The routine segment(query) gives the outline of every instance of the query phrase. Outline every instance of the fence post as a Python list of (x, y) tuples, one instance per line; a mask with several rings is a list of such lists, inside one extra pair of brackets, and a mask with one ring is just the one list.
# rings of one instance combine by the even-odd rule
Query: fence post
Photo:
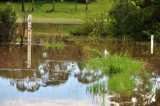
[(31, 46), (32, 32), (32, 25), (31, 20), (32, 22), (32, 16), (30, 15), (28, 15), (28, 43), (27, 52), (28, 50), (27, 57), (27, 68), (31, 68)]
[(151, 35), (151, 54), (153, 54), (154, 48), (154, 35)]

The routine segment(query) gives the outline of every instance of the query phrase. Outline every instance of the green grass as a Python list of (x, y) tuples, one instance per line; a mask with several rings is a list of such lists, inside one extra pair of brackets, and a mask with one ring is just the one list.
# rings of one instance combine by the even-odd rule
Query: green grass
[[(102, 54), (100, 58), (91, 59), (87, 62), (86, 66), (92, 69), (96, 69), (100, 68), (104, 74), (108, 76), (109, 77), (108, 84), (108, 89), (113, 92), (119, 93), (125, 95), (131, 95), (133, 90), (135, 86), (135, 83), (133, 77), (135, 76), (139, 76), (142, 70), (144, 70), (143, 64), (140, 62), (136, 60), (131, 59), (130, 57), (124, 56), (113, 55), (109, 55), (105, 57)], [(92, 87), (95, 89), (95, 86)]]
[[(85, 11), (85, 4), (81, 3), (78, 3), (77, 8), (78, 8), (76, 12), (75, 10), (75, 6), (74, 2), (66, 2), (60, 3), (62, 2), (56, 2), (55, 4), (55, 8), (56, 12), (50, 13), (46, 13), (47, 10), (51, 10), (52, 8), (52, 4), (47, 2), (35, 2), (35, 10), (34, 12), (30, 12), (33, 16), (33, 21), (36, 22), (52, 22), (56, 21), (58, 22), (62, 21), (68, 23), (69, 23), (69, 21), (73, 23), (75, 22), (76, 24), (79, 23), (80, 23), (81, 19), (82, 19), (86, 16), (84, 15), (88, 15), (88, 13), (97, 13), (106, 12), (107, 15), (109, 9), (112, 7), (112, 2), (111, 4), (110, 0), (98, 0), (97, 2), (93, 2), (88, 5), (88, 11)], [(18, 21), (21, 21), (22, 14), (21, 9), (21, 3), (17, 3), (13, 2), (13, 4), (12, 2), (14, 10), (17, 12), (18, 17)], [(26, 4), (25, 2), (25, 7), (27, 11), (31, 11), (31, 3), (27, 2)], [(0, 8), (4, 8), (3, 7), (5, 3), (3, 2), (0, 3)], [(63, 20), (64, 19), (66, 20)]]
[(41, 24), (43, 23), (34, 23), (33, 26), (33, 37), (32, 41), (35, 43), (39, 43), (48, 42), (60, 41), (62, 42), (67, 40), (67, 39), (72, 37), (72, 34), (71, 36), (70, 31), (75, 29), (78, 26), (74, 24), (73, 25), (65, 24), (61, 24), (45, 23)]
[[(70, 24), (72, 25), (68, 24), (61, 24), (45, 23), (33, 23), (32, 26), (32, 42), (37, 43), (41, 43), (49, 41), (49, 42), (56, 41), (65, 41), (69, 38), (72, 38), (72, 34), (71, 36), (70, 31), (75, 29), (75, 28), (79, 26), (80, 25)], [(18, 42), (20, 41), (20, 33), (19, 29), (21, 29), (21, 25), (19, 23), (19, 27), (17, 29), (17, 35), (15, 41)], [(26, 39), (25, 42), (27, 39), (27, 29), (26, 27), (25, 35), (26, 35), (24, 39)]]
[(46, 36), (44, 37), (53, 36), (71, 36), (71, 34), (69, 32), (77, 27), (79, 25), (76, 25), (72, 24), (74, 25), (64, 24), (52, 24), (46, 23), (42, 24), (34, 23), (33, 26), (33, 35), (38, 36)]
[(135, 86), (135, 83), (133, 78), (132, 80), (132, 75), (131, 75), (127, 73), (121, 73), (111, 76), (109, 80), (108, 81), (108, 89), (113, 92), (120, 93), (122, 95), (128, 96), (132, 95), (133, 90)]
[(99, 58), (101, 59), (90, 59), (87, 64), (87, 66), (88, 66), (94, 69), (99, 68), (101, 68), (104, 72), (104, 73), (108, 75), (112, 75), (113, 73), (113, 75), (118, 73), (127, 72), (133, 74), (131, 73), (136, 73), (140, 71), (141, 68), (142, 70), (142, 65), (143, 67), (142, 63), (136, 60), (134, 60), (126, 56), (110, 55), (110, 56)]
[(60, 49), (66, 48), (64, 47), (66, 46), (64, 42), (44, 42), (44, 46), (47, 48)]
[(101, 82), (96, 82), (91, 85), (87, 87), (87, 93), (88, 91), (93, 94), (106, 93), (107, 89), (106, 90), (106, 85), (107, 81), (103, 81)]

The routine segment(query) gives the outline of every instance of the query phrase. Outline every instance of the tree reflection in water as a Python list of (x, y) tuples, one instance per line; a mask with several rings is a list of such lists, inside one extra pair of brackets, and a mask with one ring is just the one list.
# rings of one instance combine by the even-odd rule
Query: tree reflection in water
[(79, 63), (80, 65), (81, 63), (65, 61), (50, 61), (48, 60), (38, 66), (38, 69), (34, 71), (32, 70), (20, 71), (20, 70), (16, 72), (16, 71), (7, 71), (0, 72), (1, 77), (8, 77), (6, 78), (10, 79), (10, 83), (12, 83), (12, 85), (16, 85), (17, 89), (20, 91), (25, 92), (23, 91), (33, 92), (38, 91), (40, 87), (55, 86), (63, 84), (68, 80), (70, 76), (74, 76), (74, 78), (78, 79), (79, 82), (84, 83), (90, 83), (95, 81), (102, 77), (101, 72), (100, 70), (95, 72), (92, 70), (91, 72), (90, 70), (85, 68), (82, 71), (79, 67)]

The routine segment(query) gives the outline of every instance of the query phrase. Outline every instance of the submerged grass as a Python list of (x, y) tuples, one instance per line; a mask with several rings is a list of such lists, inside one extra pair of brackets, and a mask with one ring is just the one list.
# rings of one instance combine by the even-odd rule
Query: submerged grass
[(94, 94), (103, 93), (107, 92), (106, 91), (106, 83), (108, 82), (104, 81), (100, 81), (102, 82), (96, 82), (93, 84), (87, 87), (87, 91), (88, 91)]
[(37, 37), (40, 36), (72, 36), (69, 34), (70, 30), (76, 29), (75, 28), (78, 26), (80, 25), (70, 24), (51, 24), (47, 23), (43, 24), (35, 23), (33, 25), (33, 35)]
[(127, 73), (121, 73), (119, 74), (118, 74), (111, 76), (109, 80), (108, 81), (108, 89), (114, 92), (119, 93), (123, 95), (130, 96), (132, 93), (135, 86), (134, 83), (135, 85), (134, 79), (132, 79), (131, 75), (130, 75)]
[(65, 44), (64, 42), (44, 42), (44, 46), (47, 48), (58, 49), (64, 49), (66, 45)]
[[(113, 92), (119, 93), (125, 95), (131, 95), (133, 90), (135, 86), (135, 82), (133, 77), (135, 76), (139, 76), (141, 71), (142, 69), (143, 71), (143, 64), (140, 62), (136, 60), (134, 60), (129, 57), (125, 56), (112, 55), (108, 55), (106, 56), (102, 56), (99, 58), (91, 59), (87, 62), (86, 66), (93, 69), (97, 69), (100, 68), (103, 72), (103, 73), (109, 77), (108, 82), (108, 89)], [(93, 88), (95, 88), (94, 85)]]
[(126, 56), (110, 55), (106, 56), (106, 57), (104, 56), (100, 58), (91, 59), (87, 62), (87, 66), (94, 69), (101, 68), (101, 71), (102, 69), (104, 73), (111, 76), (112, 75), (119, 73), (125, 72), (130, 74), (134, 74), (139, 72), (143, 67), (143, 64), (140, 62), (136, 60), (134, 60)]

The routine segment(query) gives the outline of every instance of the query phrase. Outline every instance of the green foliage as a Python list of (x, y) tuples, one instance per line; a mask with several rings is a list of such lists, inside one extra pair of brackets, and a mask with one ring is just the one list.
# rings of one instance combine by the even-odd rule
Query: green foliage
[(17, 25), (16, 22), (17, 17), (16, 19), (16, 14), (13, 10), (12, 5), (9, 3), (7, 3), (5, 7), (3, 8), (5, 9), (1, 9), (0, 12), (0, 33), (1, 31), (0, 36), (0, 41), (5, 42), (3, 41), (8, 42), (10, 42), (13, 38), (13, 36), (15, 33)]
[(107, 81), (102, 81), (100, 82), (96, 82), (91, 85), (87, 87), (87, 91), (90, 91), (88, 92), (95, 94), (104, 93), (108, 90), (106, 88), (108, 87), (106, 85)]
[[(141, 71), (141, 70), (145, 70), (143, 68), (143, 64), (140, 62), (136, 60), (131, 59), (131, 58), (126, 56), (110, 55), (104, 56), (102, 54), (100, 58), (91, 59), (87, 62), (86, 66), (92, 69), (98, 70), (96, 69), (101, 69), (103, 73), (109, 77), (108, 84), (108, 86), (109, 90), (114, 92), (130, 96), (132, 92), (134, 87), (135, 87), (135, 82), (133, 78), (133, 76), (139, 76)], [(98, 87), (97, 89), (95, 88), (96, 86), (94, 84), (93, 90), (95, 90), (97, 91)], [(107, 84), (106, 82), (105, 84)]]
[(155, 28), (154, 35), (155, 35), (155, 39), (158, 41), (160, 41), (160, 23), (156, 24), (154, 28)]
[(101, 70), (103, 70), (105, 74), (110, 75), (110, 76), (118, 73), (126, 72), (132, 74), (137, 73), (141, 70), (143, 65), (142, 64), (141, 62), (134, 60), (131, 59), (131, 58), (124, 56), (123, 56), (114, 55), (105, 57), (103, 56), (99, 59), (95, 58), (97, 59), (91, 59), (87, 62), (87, 66), (90, 67), (94, 69), (101, 68)]
[(159, 41), (160, 37), (159, 33), (157, 33), (158, 28), (160, 21), (160, 13), (157, 11), (160, 10), (160, 3), (156, 2), (157, 1), (149, 2), (147, 3), (149, 4), (144, 4), (144, 6), (140, 6), (141, 2), (140, 4), (139, 0), (132, 0), (135, 2), (130, 2), (123, 0), (119, 0), (121, 1), (117, 3), (110, 12), (111, 22), (110, 20), (109, 28), (112, 35), (118, 37), (123, 38), (125, 35), (125, 37), (137, 40), (149, 40), (151, 34), (156, 34), (156, 40)]
[(143, 21), (141, 15), (140, 17), (141, 11), (140, 9), (135, 6), (135, 5), (130, 2), (129, 3), (127, 2), (123, 2), (121, 3), (122, 2), (118, 3), (110, 12), (110, 15), (113, 21), (111, 21), (112, 23), (112, 32), (114, 36), (119, 36), (117, 37), (123, 38), (124, 36), (128, 38), (131, 38), (140, 39), (140, 36), (138, 36), (142, 33), (141, 32), (143, 29), (142, 24), (143, 26)]
[(107, 32), (106, 33), (107, 18), (106, 14), (105, 13), (102, 13), (98, 14), (90, 14), (85, 17), (84, 22), (82, 26), (83, 27), (81, 27), (74, 32), (71, 32), (75, 35), (83, 35), (98, 36), (105, 36)]
[(131, 79), (131, 76), (126, 73), (122, 73), (115, 75), (111, 76), (109, 80), (108, 81), (108, 86), (109, 90), (114, 91), (112, 92), (116, 92), (124, 95), (129, 96), (131, 95), (133, 90), (135, 86), (134, 85), (135, 83), (133, 79)]

